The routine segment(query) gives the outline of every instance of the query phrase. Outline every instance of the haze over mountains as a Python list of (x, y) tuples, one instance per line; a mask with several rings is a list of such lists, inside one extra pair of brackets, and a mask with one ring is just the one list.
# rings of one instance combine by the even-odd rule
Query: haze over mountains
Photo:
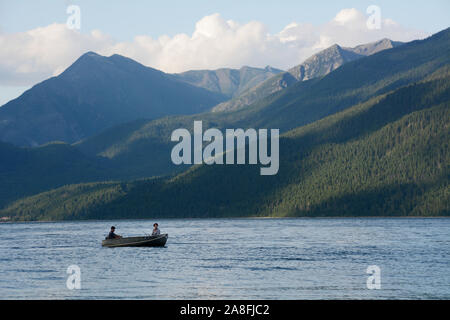
[[(0, 151), (10, 156), (0, 161), (0, 175), (5, 182), (0, 189), (0, 205), (8, 206), (0, 213), (21, 220), (172, 216), (232, 216), (375, 215), (450, 215), (448, 188), (449, 164), (448, 143), (449, 131), (450, 33), (447, 29), (425, 40), (412, 42), (374, 53), (376, 46), (361, 46), (347, 55), (347, 49), (332, 47), (328, 66), (316, 70), (327, 74), (299, 82), (291, 73), (278, 73), (271, 78), (289, 74), (295, 81), (285, 89), (269, 94), (249, 105), (225, 112), (205, 112), (198, 114), (172, 116), (149, 120), (142, 119), (115, 126), (74, 145), (53, 144), (24, 151), (12, 145), (0, 144)], [(177, 128), (191, 128), (194, 120), (202, 119), (205, 128), (278, 128), (284, 134), (280, 142), (280, 170), (278, 176), (261, 178), (254, 166), (196, 166), (178, 175), (170, 161), (170, 133)], [(123, 181), (71, 185), (23, 199), (11, 205), (12, 200), (71, 183), (111, 180)], [(210, 73), (201, 71), (195, 78), (195, 85), (210, 85)], [(57, 170), (39, 170), (40, 163), (50, 156)], [(174, 176), (124, 182), (128, 180), (170, 173)], [(342, 61), (341, 67), (331, 70), (336, 52)], [(223, 89), (216, 89), (216, 94), (224, 94)], [(358, 57), (364, 51), (368, 56)]]

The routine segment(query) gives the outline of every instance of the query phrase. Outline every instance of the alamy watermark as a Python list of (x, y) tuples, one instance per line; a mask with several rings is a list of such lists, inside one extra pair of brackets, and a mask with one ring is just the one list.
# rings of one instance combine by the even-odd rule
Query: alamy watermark
[(371, 265), (367, 267), (366, 272), (366, 273), (371, 275), (367, 278), (367, 279), (366, 283), (367, 289), (372, 290), (377, 289), (381, 289), (381, 270), (379, 266), (375, 265)]
[(67, 269), (67, 274), (69, 274), (69, 275), (66, 281), (66, 285), (67, 289), (72, 290), (77, 289), (81, 289), (81, 270), (79, 266), (77, 265), (70, 265)]
[[(172, 162), (177, 165), (184, 164), (200, 164), (204, 163), (208, 165), (217, 164), (224, 164), (224, 156), (225, 158), (225, 164), (235, 164), (235, 149), (236, 151), (236, 164), (246, 164), (246, 151), (248, 146), (248, 164), (255, 164), (259, 163), (266, 167), (260, 168), (260, 175), (273, 175), (277, 174), (279, 167), (279, 129), (270, 129), (270, 156), (268, 141), (269, 138), (267, 129), (248, 129), (244, 131), (243, 129), (226, 129), (225, 134), (225, 145), (224, 142), (224, 137), (221, 131), (215, 128), (207, 129), (203, 134), (203, 126), (202, 121), (194, 121), (194, 136), (192, 141), (191, 133), (186, 129), (180, 128), (173, 131), (171, 136), (171, 140), (180, 142), (174, 146), (171, 153)], [(203, 148), (203, 142), (210, 142)]]
[(80, 30), (81, 28), (81, 10), (79, 6), (77, 5), (69, 5), (66, 10), (66, 13), (70, 15), (67, 19), (66, 24), (67, 28), (71, 29), (71, 30), (75, 29)]
[(369, 30), (377, 30), (381, 29), (381, 9), (379, 6), (375, 5), (370, 5), (366, 10), (366, 12), (369, 16), (366, 22), (366, 25)]

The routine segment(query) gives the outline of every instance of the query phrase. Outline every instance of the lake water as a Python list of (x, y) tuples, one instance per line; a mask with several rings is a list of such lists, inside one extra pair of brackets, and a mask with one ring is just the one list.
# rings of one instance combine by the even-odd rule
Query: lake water
[[(46, 223), (0, 223), (0, 299), (392, 299), (450, 299), (450, 219), (405, 219), (363, 218), (358, 219), (222, 219), (158, 220), (162, 233), (169, 233), (168, 243), (162, 248), (102, 248), (101, 242), (113, 224), (117, 227), (116, 232), (124, 236), (142, 235), (151, 232), (153, 220), (132, 220)], [(79, 266), (81, 273), (81, 289), (70, 290), (66, 287), (67, 269), (71, 265)], [(381, 289), (367, 290), (367, 266), (375, 265), (380, 268)]]

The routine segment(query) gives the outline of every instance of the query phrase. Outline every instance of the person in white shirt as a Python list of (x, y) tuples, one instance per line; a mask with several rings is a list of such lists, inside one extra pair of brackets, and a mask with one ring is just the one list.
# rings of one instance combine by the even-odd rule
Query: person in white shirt
[(160, 235), (160, 231), (158, 227), (158, 223), (154, 223), (153, 227), (154, 227), (152, 234), (152, 236), (159, 235)]

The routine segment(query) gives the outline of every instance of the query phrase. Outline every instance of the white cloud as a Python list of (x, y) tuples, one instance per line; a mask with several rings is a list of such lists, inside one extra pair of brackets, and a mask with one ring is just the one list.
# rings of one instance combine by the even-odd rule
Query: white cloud
[(364, 18), (361, 13), (357, 10), (353, 8), (349, 8), (351, 9), (344, 9), (339, 12), (334, 18), (333, 21), (340, 25), (357, 25), (359, 20), (362, 18), (364, 19)]
[(367, 16), (355, 9), (343, 9), (326, 24), (318, 26), (306, 23), (291, 23), (278, 33), (270, 34), (263, 23), (256, 21), (240, 24), (231, 20), (226, 20), (218, 14), (206, 16), (197, 22), (193, 34), (178, 34), (172, 37), (163, 35), (156, 39), (146, 35), (138, 35), (130, 42), (118, 42), (97, 29), (87, 34), (68, 29), (65, 24), (54, 24), (20, 33), (6, 34), (0, 32), (0, 85), (30, 85), (61, 72), (71, 64), (74, 60), (87, 51), (94, 51), (105, 55), (122, 54), (149, 66), (168, 72), (180, 72), (192, 69), (214, 69), (224, 67), (238, 68), (247, 65), (262, 67), (268, 65), (284, 69), (297, 65), (311, 55), (336, 43), (347, 47), (378, 40), (385, 37), (399, 41), (407, 41), (428, 36), (424, 32), (404, 28), (391, 19), (383, 19), (380, 30), (369, 30), (366, 25)]

